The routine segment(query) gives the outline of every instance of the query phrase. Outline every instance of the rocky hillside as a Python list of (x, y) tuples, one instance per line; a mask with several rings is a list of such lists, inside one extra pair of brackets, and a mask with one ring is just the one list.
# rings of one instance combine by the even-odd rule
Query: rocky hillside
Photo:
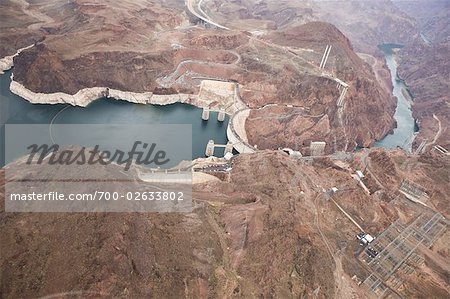
[(400, 52), (401, 62), (399, 69), (399, 76), (404, 79), (409, 86), (415, 98), (413, 108), (413, 115), (418, 121), (420, 127), (419, 136), (415, 141), (416, 145), (426, 138), (429, 141), (437, 143), (446, 148), (450, 147), (450, 99), (449, 92), (450, 88), (448, 78), (450, 78), (450, 62), (448, 58), (450, 47), (450, 40), (430, 44), (429, 45), (419, 42), (413, 44), (404, 49)]
[[(15, 79), (33, 91), (46, 93), (60, 91), (72, 94), (85, 87), (105, 86), (126, 91), (163, 93), (198, 93), (199, 78), (213, 78), (240, 82), (241, 99), (252, 108), (265, 108), (254, 111), (246, 126), (251, 143), (263, 148), (293, 147), (298, 148), (306, 147), (311, 140), (325, 140), (328, 144), (327, 151), (353, 149), (356, 145), (367, 146), (379, 139), (393, 127), (392, 117), (394, 100), (388, 96), (384, 78), (373, 77), (369, 68), (356, 57), (354, 51), (365, 52), (367, 61), (383, 59), (376, 46), (384, 41), (404, 44), (405, 48), (400, 53), (399, 75), (406, 80), (417, 99), (413, 109), (422, 130), (416, 144), (425, 139), (446, 145), (448, 121), (447, 71), (448, 30), (446, 14), (446, 2), (438, 0), (426, 5), (420, 1), (407, 5), (385, 1), (368, 2), (274, 1), (219, 1), (202, 2), (202, 9), (214, 20), (227, 26), (252, 32), (214, 30), (195, 26), (197, 21), (181, 2), (155, 0), (127, 1), (120, 5), (106, 5), (78, 0), (66, 4), (50, 1), (27, 4), (9, 1), (2, 2), (2, 13), (8, 21), (2, 23), (2, 28), (0, 53), (10, 55), (18, 48), (40, 41), (38, 45), (15, 58)], [(331, 82), (323, 78), (317, 68), (327, 42), (334, 45), (326, 70), (351, 85), (344, 113), (338, 113), (335, 103), (339, 94)], [(325, 24), (314, 20), (332, 22), (340, 30)], [(279, 119), (260, 117), (280, 113)], [(424, 42), (419, 32), (430, 39), (431, 43)], [(280, 104), (286, 107), (268, 107), (267, 104)], [(296, 106), (300, 111), (291, 110), (287, 105)], [(351, 43), (339, 31), (350, 39)]]
[[(310, 296), (319, 286), (322, 297), (333, 297), (335, 293), (333, 272), (334, 262), (324, 247), (316, 229), (313, 225), (314, 207), (312, 201), (301, 207), (301, 200), (290, 197), (303, 188), (302, 183), (290, 183), (290, 177), (296, 168), (296, 163), (279, 154), (263, 154), (252, 157), (242, 157), (227, 182), (212, 183), (194, 188), (195, 207), (192, 213), (146, 214), (47, 214), (43, 213), (25, 214), (12, 214), (0, 213), (0, 226), (3, 232), (0, 243), (2, 254), (0, 262), (2, 271), (1, 292), (3, 298), (32, 298), (74, 291), (83, 296), (106, 297), (190, 298), (272, 296)], [(12, 171), (20, 178), (21, 169), (12, 167)], [(281, 175), (275, 180), (268, 178), (267, 173)], [(113, 167), (109, 172), (120, 172)], [(251, 175), (258, 169), (259, 175)]]
[[(447, 133), (449, 125), (448, 118), (448, 83), (449, 23), (449, 0), (423, 0), (411, 1), (393, 0), (371, 1), (274, 1), (270, 0), (258, 1), (251, 0), (223, 1), (216, 0), (203, 3), (203, 10), (213, 19), (232, 28), (238, 28), (262, 34), (275, 29), (286, 30), (313, 21), (325, 21), (333, 24), (349, 38), (357, 52), (362, 52), (370, 60), (377, 59), (379, 62), (372, 65), (382, 64), (383, 58), (376, 46), (383, 43), (397, 43), (405, 46), (399, 54), (399, 73), (407, 82), (417, 99), (413, 106), (414, 115), (420, 124), (421, 132), (415, 142), (415, 147), (425, 139), (447, 146), (449, 139)], [(433, 114), (439, 114), (440, 126)]]
[(19, 3), (11, 0), (5, 0), (0, 3), (0, 17), (2, 21), (0, 23), (0, 38), (2, 42), (0, 44), (0, 57), (2, 58), (6, 56), (13, 55), (17, 50), (28, 46), (42, 39), (44, 34), (31, 26), (39, 20), (23, 12), (22, 7)]
[[(303, 74), (296, 74), (293, 63), (284, 66), (283, 70), (272, 75), (280, 82), (272, 88), (278, 93), (275, 101), (261, 100), (258, 105), (275, 103), (279, 105), (263, 107), (263, 109), (253, 110), (246, 124), (250, 143), (257, 144), (259, 148), (270, 148), (287, 147), (301, 149), (308, 146), (311, 141), (318, 141), (322, 140), (328, 143), (327, 151), (344, 150), (352, 150), (356, 145), (363, 146), (369, 146), (373, 140), (381, 139), (393, 126), (392, 116), (394, 109), (395, 101), (380, 86), (370, 68), (356, 55), (350, 42), (337, 28), (330, 24), (319, 22), (312, 22), (307, 24), (269, 34), (265, 38), (272, 43), (289, 48), (291, 52), (303, 57), (309, 63), (320, 65), (321, 55), (314, 55), (311, 51), (318, 53), (324, 49), (324, 45), (329, 44), (332, 48), (325, 70), (347, 83), (350, 87), (345, 99), (345, 106), (341, 116), (336, 103), (341, 91), (336, 88), (336, 81), (307, 72)], [(297, 58), (291, 54), (293, 62)]]
[(446, 0), (418, 0), (409, 2), (400, 0), (393, 0), (393, 3), (399, 8), (411, 17), (413, 17), (416, 21), (421, 33), (424, 35), (425, 39), (433, 43), (438, 43), (449, 39), (450, 30), (449, 21), (449, 17), (450, 1)]
[(303, 1), (289, 0), (285, 1), (267, 0), (260, 1), (252, 0), (246, 0), (226, 1), (216, 0), (203, 3), (204, 10), (213, 19), (232, 28), (237, 28), (252, 31), (260, 31), (290, 28), (313, 21), (320, 21), (332, 23), (342, 31), (353, 43), (358, 52), (372, 53), (376, 51), (376, 45), (385, 42), (406, 43), (414, 39), (418, 34), (414, 19), (397, 8), (391, 0), (369, 1), (323, 1), (309, 0)]
[[(201, 77), (239, 82), (242, 101), (255, 110), (246, 126), (251, 143), (263, 148), (293, 147), (306, 146), (313, 140), (322, 140), (328, 143), (327, 151), (350, 150), (358, 146), (368, 146), (388, 133), (393, 127), (394, 100), (379, 84), (368, 66), (356, 55), (350, 42), (336, 27), (322, 22), (314, 22), (293, 27), (279, 26), (262, 37), (248, 32), (218, 30), (195, 25), (197, 21), (185, 11), (186, 7), (179, 2), (143, 1), (131, 1), (113, 5), (105, 5), (78, 0), (64, 6), (59, 3), (33, 4), (22, 8), (23, 17), (35, 22), (27, 31), (41, 33), (45, 39), (15, 58), (14, 79), (34, 92), (49, 93), (62, 92), (74, 94), (80, 89), (99, 86), (134, 92), (173, 93), (197, 94)], [(350, 86), (344, 111), (338, 113), (336, 103), (340, 93), (331, 77), (338, 77)], [(272, 124), (263, 118), (274, 113), (268, 103), (284, 106), (280, 121)], [(318, 66), (327, 43), (333, 46), (324, 76)], [(293, 113), (294, 117), (285, 117)]]
[[(364, 287), (357, 284), (368, 276), (365, 264), (358, 256), (366, 256), (354, 236), (361, 231), (336, 207), (335, 201), (368, 232), (376, 236), (398, 218), (405, 222), (410, 221), (425, 210), (421, 205), (413, 204), (396, 191), (404, 179), (412, 180), (425, 187), (430, 196), (427, 205), (448, 217), (449, 188), (445, 176), (449, 161), (437, 156), (407, 157), (404, 153), (375, 150), (370, 152), (362, 152), (347, 160), (335, 161), (326, 158), (308, 162), (291, 158), (282, 152), (267, 151), (249, 155), (241, 155), (234, 161), (231, 173), (222, 175), (220, 179), (194, 186), (194, 210), (190, 213), (117, 213), (113, 214), (101, 213), (0, 213), (0, 230), (1, 269), (0, 292), (3, 298), (33, 298), (52, 295), (64, 298), (150, 297), (219, 298), (279, 297), (362, 298), (368, 296)], [(405, 284), (412, 287), (396, 291), (404, 297), (426, 295), (437, 298), (446, 297), (445, 272), (435, 262), (448, 257), (448, 236), (440, 238), (428, 253), (433, 253), (430, 260), (411, 275), (400, 276)], [(350, 175), (357, 169), (362, 169), (366, 162), (369, 166), (365, 171), (372, 194), (368, 196)], [(12, 164), (6, 171), (13, 173), (15, 178), (27, 178), (29, 174), (22, 164)], [(109, 174), (124, 173), (114, 165), (100, 170)], [(4, 181), (0, 183), (0, 202), (3, 210)], [(332, 196), (324, 191), (336, 186), (340, 191)], [(134, 188), (149, 188), (145, 183), (134, 181)], [(78, 191), (83, 192), (88, 187), (84, 186)]]

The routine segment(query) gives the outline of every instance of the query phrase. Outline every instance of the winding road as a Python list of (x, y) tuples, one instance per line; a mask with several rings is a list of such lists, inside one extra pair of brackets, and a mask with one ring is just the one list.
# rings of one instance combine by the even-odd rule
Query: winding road
[(187, 7), (190, 12), (198, 18), (207, 23), (215, 27), (226, 30), (232, 30), (229, 28), (216, 23), (208, 18), (205, 13), (201, 8), (200, 6), (201, 4), (201, 0), (197, 5), (200, 10), (206, 16), (203, 16), (197, 12), (194, 8), (196, 0), (186, 0), (185, 2)]
[(208, 66), (225, 67), (229, 67), (234, 66), (240, 63), (241, 59), (240, 54), (235, 51), (227, 50), (227, 52), (232, 54), (236, 57), (235, 61), (229, 63), (211, 62), (200, 60), (187, 59), (180, 62), (178, 64), (174, 71), (170, 74), (162, 78), (156, 78), (157, 83), (167, 88), (174, 84), (177, 79), (184, 75), (185, 73), (179, 74), (180, 69), (190, 64), (196, 64)]
[(427, 147), (429, 147), (427, 146), (432, 145), (436, 143), (442, 132), (442, 125), (440, 119), (434, 114), (433, 113), (433, 117), (436, 121), (437, 119), (438, 125), (438, 130), (432, 141), (425, 146)]

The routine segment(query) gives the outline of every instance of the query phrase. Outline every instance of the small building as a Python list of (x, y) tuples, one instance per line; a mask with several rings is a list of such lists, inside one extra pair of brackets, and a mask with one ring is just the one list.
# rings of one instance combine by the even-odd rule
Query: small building
[(358, 236), (356, 236), (362, 246), (365, 246), (371, 243), (375, 238), (370, 235), (371, 234), (366, 234), (365, 232), (361, 232), (356, 235)]
[(310, 143), (310, 156), (323, 156), (325, 152), (326, 142), (319, 141), (315, 141)]
[(224, 155), (224, 158), (228, 161), (232, 159), (234, 155), (232, 153), (228, 152)]
[(370, 234), (366, 234), (364, 237), (365, 240), (369, 243), (370, 243), (374, 240), (374, 236), (373, 238)]
[(364, 178), (365, 177), (363, 173), (361, 172), (363, 171), (357, 170), (356, 173), (360, 179)]
[(367, 247), (369, 248), (366, 248), (366, 251), (368, 255), (372, 258), (374, 258), (378, 255), (378, 251), (377, 251), (371, 247)]
[(296, 151), (290, 148), (283, 148), (282, 151), (295, 158), (301, 158), (302, 156), (301, 152), (300, 151)]
[(335, 187), (332, 187), (331, 190), (333, 193), (336, 193), (339, 189)]

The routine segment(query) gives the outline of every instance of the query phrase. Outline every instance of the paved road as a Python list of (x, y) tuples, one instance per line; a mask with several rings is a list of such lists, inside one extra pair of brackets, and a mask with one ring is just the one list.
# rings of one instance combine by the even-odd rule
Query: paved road
[[(208, 18), (203, 16), (197, 12), (194, 8), (195, 2), (197, 1), (193, 0), (186, 0), (185, 2), (187, 7), (190, 12), (198, 18), (211, 25), (215, 27), (220, 28), (226, 30), (230, 30), (230, 28), (226, 27), (216, 23)], [(200, 2), (198, 6), (200, 6), (201, 3)], [(202, 9), (201, 11), (204, 13), (204, 12)]]
[(363, 168), (367, 170), (367, 171), (381, 188), (386, 189), (375, 174), (371, 171), (370, 166), (370, 158), (368, 157), (369, 153), (369, 151), (368, 149), (364, 149), (364, 151), (361, 157), (361, 161), (363, 165)]
[(438, 125), (438, 130), (434, 137), (435, 138), (431, 141), (433, 142), (428, 143), (425, 148), (436, 143), (442, 132), (442, 127), (440, 119), (434, 114), (433, 113), (433, 117), (436, 121), (437, 119)]

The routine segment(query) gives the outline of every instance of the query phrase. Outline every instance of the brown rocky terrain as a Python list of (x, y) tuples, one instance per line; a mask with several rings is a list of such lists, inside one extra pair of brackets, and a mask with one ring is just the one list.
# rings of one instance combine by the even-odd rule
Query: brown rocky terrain
[[(417, 100), (413, 106), (414, 116), (420, 123), (421, 132), (415, 142), (414, 149), (425, 139), (442, 145), (448, 148), (448, 110), (448, 88), (449, 18), (449, 2), (445, 0), (427, 0), (405, 1), (399, 0), (363, 1), (251, 1), (205, 1), (202, 5), (203, 9), (212, 19), (231, 28), (236, 28), (263, 33), (269, 32), (275, 28), (284, 30), (313, 21), (325, 21), (333, 24), (349, 38), (356, 50), (372, 57), (367, 59), (384, 60), (376, 46), (383, 43), (394, 43), (406, 45), (399, 53), (399, 74), (408, 84)], [(433, 114), (439, 115), (441, 131), (437, 120), (433, 118)], [(422, 40), (421, 32), (427, 41)], [(383, 64), (379, 62), (371, 65)]]
[[(259, 148), (267, 148), (290, 147), (300, 149), (309, 145), (310, 141), (325, 140), (329, 145), (328, 151), (352, 149), (357, 145), (362, 146), (369, 146), (375, 140), (380, 138), (379, 132), (383, 132), (382, 137), (392, 128), (392, 121), (391, 116), (394, 110), (395, 102), (379, 84), (368, 65), (363, 62), (354, 52), (350, 41), (335, 27), (326, 23), (312, 22), (301, 26), (267, 35), (268, 41), (297, 51), (313, 64), (320, 63), (318, 56), (308, 55), (305, 49), (313, 49), (319, 53), (324, 42), (333, 46), (327, 68), (338, 78), (350, 85), (349, 91), (346, 97), (344, 112), (340, 119), (336, 103), (340, 93), (336, 86), (336, 82), (322, 77), (318, 78), (310, 75), (296, 76), (291, 66), (285, 66), (285, 72), (291, 71), (291, 76), (274, 75), (281, 79), (277, 87), (283, 92), (275, 103), (279, 105), (293, 105), (293, 108), (287, 107), (271, 106), (252, 111), (246, 123), (250, 143), (257, 144)], [(286, 77), (295, 82), (298, 88), (294, 89), (287, 85)], [(292, 99), (287, 98), (284, 94), (288, 92)], [(317, 32), (313, 36), (310, 32)], [(375, 119), (382, 119), (378, 123)]]
[[(304, 220), (298, 221), (290, 194), (302, 187), (297, 182), (280, 194), (274, 189), (289, 182), (289, 177), (296, 167), (294, 163), (279, 155), (266, 154), (254, 157), (263, 171), (284, 173), (274, 185), (264, 186), (262, 171), (260, 177), (251, 175), (255, 170), (248, 167), (248, 163), (254, 163), (254, 158), (248, 157), (237, 165), (236, 172), (225, 182), (203, 185), (195, 189), (196, 205), (193, 212), (188, 214), (41, 214), (1, 214), (1, 230), (8, 233), (2, 236), (2, 251), (11, 253), (2, 256), (1, 265), (2, 269), (1, 292), (5, 298), (18, 297), (24, 298), (70, 292), (103, 297), (177, 297), (200, 298), (215, 297), (284, 296), (290, 294), (306, 296), (320, 286), (322, 297), (329, 297), (334, 295), (333, 270), (333, 261), (321, 245), (320, 240), (309, 223), (313, 218), (312, 210), (302, 212)], [(20, 169), (7, 169), (20, 177)], [(268, 257), (273, 262), (267, 267)], [(12, 229), (17, 225), (21, 226), (20, 230)], [(262, 191), (254, 193), (255, 188)], [(281, 157), (284, 161), (277, 161)]]
[(42, 39), (44, 34), (36, 30), (30, 29), (28, 28), (38, 20), (26, 14), (21, 8), (20, 2), (17, 2), (8, 0), (0, 2), (0, 16), (1, 20), (0, 25), (1, 30), (0, 35), (2, 41), (0, 45), (0, 57), (3, 57), (14, 54), (19, 49), (28, 46)]
[[(239, 156), (234, 162), (232, 173), (222, 176), (222, 181), (212, 181), (194, 186), (194, 208), (192, 213), (118, 213), (112, 214), (100, 213), (0, 213), (1, 241), (1, 293), (3, 298), (32, 298), (57, 294), (60, 298), (71, 297), (155, 297), (218, 298), (279, 297), (363, 298), (370, 294), (356, 282), (368, 276), (364, 262), (357, 259), (362, 249), (354, 237), (360, 230), (352, 224), (323, 191), (337, 185), (340, 191), (331, 197), (368, 232), (376, 236), (398, 217), (409, 223), (425, 209), (401, 197), (395, 191), (404, 179), (410, 179), (426, 187), (430, 195), (429, 206), (448, 217), (449, 186), (446, 181), (448, 174), (448, 161), (438, 156), (428, 155), (412, 158), (399, 151), (374, 150), (367, 154), (361, 152), (349, 160), (333, 161), (327, 158), (317, 159), (312, 162), (293, 159), (281, 152), (266, 151)], [(403, 277), (405, 285), (414, 284), (415, 288), (407, 288), (407, 295), (414, 296), (419, 293), (441, 299), (449, 294), (448, 286), (440, 278), (447, 270), (438, 267), (435, 262), (448, 257), (448, 251), (443, 250), (448, 242), (448, 235), (440, 238), (427, 254), (428, 261), (411, 276)], [(350, 175), (357, 169), (363, 169), (363, 163), (370, 163), (369, 171), (381, 184), (378, 191), (369, 196), (361, 189)], [(21, 165), (10, 165), (7, 171), (20, 178), (24, 170)], [(108, 173), (116, 172), (114, 166), (109, 166)]]
[[(334, 156), (312, 159), (296, 159), (274, 149), (287, 146), (296, 149), (307, 147), (310, 141), (327, 140), (326, 151), (351, 150), (357, 145), (367, 146), (387, 133), (393, 126), (394, 101), (389, 95), (382, 57), (375, 46), (382, 42), (402, 43), (400, 74), (408, 83), (417, 99), (413, 109), (420, 122), (422, 138), (435, 138), (441, 144), (448, 145), (448, 97), (445, 93), (446, 44), (439, 33), (435, 35), (436, 44), (427, 46), (417, 41), (420, 36), (413, 17), (401, 12), (389, 1), (203, 1), (203, 9), (219, 23), (228, 25), (233, 30), (219, 30), (204, 25), (188, 11), (183, 1), (169, 0), (110, 1), (80, 0), (65, 2), (50, 0), (17, 1), (9, 0), (0, 3), (0, 56), (12, 55), (17, 49), (38, 42), (15, 58), (14, 79), (36, 92), (58, 92), (75, 93), (81, 88), (103, 86), (129, 91), (163, 93), (197, 93), (202, 78), (238, 81), (240, 97), (252, 110), (245, 126), (250, 142), (265, 150), (239, 156), (233, 160), (231, 172), (218, 173), (213, 181), (204, 173), (203, 183), (194, 185), (194, 210), (189, 213), (4, 213), (5, 171), (20, 179), (35, 175), (18, 163), (0, 171), (0, 297), (5, 298), (91, 298), (125, 297), (130, 298), (272, 298), (362, 298), (374, 296), (362, 282), (370, 275), (366, 253), (354, 236), (362, 230), (377, 237), (397, 219), (406, 225), (425, 213), (441, 213), (447, 226), (450, 213), (449, 159), (434, 152), (410, 156), (401, 151), (363, 150), (344, 157)], [(450, 294), (448, 260), (449, 234), (446, 228), (430, 248), (422, 246), (415, 251), (425, 260), (411, 274), (395, 273), (401, 280), (400, 286), (388, 285), (386, 296), (390, 298), (406, 297), (448, 298)], [(398, 190), (405, 180), (420, 184), (428, 195), (426, 206), (410, 201)], [(337, 111), (336, 102), (339, 92), (330, 76), (338, 77), (350, 85), (342, 115)], [(333, 46), (324, 75), (317, 67), (327, 43)], [(365, 191), (352, 176), (357, 169), (364, 172)], [(134, 178), (130, 178), (136, 191), (150, 186)], [(110, 166), (98, 170), (105, 174), (119, 174), (120, 170)], [(428, 52), (427, 60), (416, 61), (417, 55)]]
[[(54, 20), (41, 26), (38, 32), (45, 36), (45, 40), (15, 58), (14, 79), (32, 91), (47, 93), (63, 92), (73, 94), (84, 88), (103, 86), (126, 91), (164, 93), (198, 93), (199, 78), (214, 78), (239, 82), (241, 99), (251, 108), (260, 108), (268, 104), (290, 105), (302, 107), (308, 124), (306, 128), (303, 120), (294, 118), (284, 125), (290, 128), (283, 135), (279, 134), (281, 124), (274, 126), (270, 132), (266, 132), (269, 126), (265, 119), (258, 117), (258, 113), (264, 113), (272, 108), (254, 111), (256, 123), (250, 121), (246, 126), (249, 131), (250, 142), (262, 148), (274, 148), (307, 144), (313, 139), (322, 140), (334, 145), (326, 151), (352, 149), (357, 145), (368, 146), (388, 133), (393, 126), (394, 99), (390, 97), (385, 89), (381, 89), (370, 69), (354, 52), (350, 41), (333, 26), (318, 22), (276, 31), (260, 39), (243, 32), (206, 29), (192, 25), (183, 5), (153, 1), (152, 9), (146, 8), (147, 1), (129, 3), (118, 6), (87, 2), (79, 0), (67, 6), (54, 6), (50, 0), (44, 5), (32, 5), (22, 10), (28, 17), (37, 13), (48, 15)], [(343, 116), (338, 116), (336, 103), (339, 93), (333, 80), (323, 77), (318, 69), (326, 40), (335, 47), (330, 55), (328, 72), (351, 85)], [(60, 14), (53, 16), (55, 10), (61, 10)], [(298, 134), (305, 129), (307, 134)]]
[(418, 32), (413, 18), (398, 9), (391, 0), (371, 1), (318, 1), (314, 0), (298, 1), (287, 0), (283, 1), (266, 0), (262, 1), (249, 0), (223, 1), (217, 0), (213, 1), (204, 1), (203, 6), (205, 12), (220, 24), (224, 24), (232, 28), (237, 28), (252, 31), (290, 28), (313, 21), (322, 21), (332, 23), (342, 31), (352, 42), (358, 52), (374, 53), (378, 44), (385, 42), (389, 42), (405, 44), (418, 36)]
[[(406, 80), (417, 100), (413, 110), (422, 130), (415, 144), (427, 139), (446, 146), (448, 121), (447, 72), (448, 29), (446, 1), (435, 0), (423, 15), (424, 1), (413, 1), (410, 6), (400, 2), (383, 1), (371, 2), (265, 1), (206, 1), (199, 6), (214, 20), (233, 28), (267, 33), (259, 39), (236, 31), (219, 31), (191, 26), (197, 21), (187, 10), (183, 3), (150, 1), (126, 2), (119, 6), (92, 1), (77, 0), (66, 4), (43, 1), (28, 3), (24, 1), (7, 1), (2, 3), (2, 12), (8, 21), (2, 22), (2, 55), (10, 55), (18, 48), (46, 39), (37, 46), (16, 57), (15, 79), (34, 92), (64, 92), (72, 94), (85, 87), (104, 86), (127, 91), (165, 93), (197, 93), (199, 82), (197, 78), (206, 77), (238, 81), (242, 85), (241, 96), (248, 105), (255, 108), (274, 103), (301, 106), (312, 111), (301, 120), (294, 117), (286, 123), (263, 125), (258, 115), (275, 108), (268, 107), (261, 111), (254, 111), (257, 121), (247, 125), (251, 142), (263, 148), (277, 148), (281, 146), (300, 147), (313, 139), (328, 141), (328, 150), (352, 149), (356, 145), (367, 146), (387, 133), (392, 127), (393, 99), (388, 99), (384, 78), (379, 77), (379, 68), (375, 69), (377, 84), (367, 67), (357, 60), (351, 46), (339, 32), (320, 23), (303, 24), (316, 20), (325, 20), (334, 24), (349, 37), (356, 51), (366, 53), (366, 61), (383, 59), (375, 45), (385, 42), (401, 43), (407, 45), (400, 53), (399, 74)], [(337, 91), (319, 77), (315, 66), (319, 64), (326, 39), (335, 43), (328, 65), (335, 76), (349, 81), (351, 87), (344, 115), (345, 120), (338, 119), (333, 103)], [(419, 29), (435, 43), (427, 46), (421, 39)], [(279, 133), (282, 126), (296, 134)], [(212, 49), (222, 53), (218, 56), (209, 54)], [(305, 130), (317, 133), (306, 135), (299, 133)], [(440, 120), (441, 130), (433, 114)], [(375, 116), (383, 120), (375, 123)]]
[(416, 20), (421, 32), (426, 39), (432, 43), (448, 40), (450, 29), (448, 19), (449, 15), (450, 3), (448, 0), (416, 0), (411, 2), (399, 0), (393, 0), (394, 4), (407, 14)]
[(446, 40), (429, 46), (421, 42), (418, 42), (404, 49), (400, 52), (401, 62), (399, 69), (399, 75), (408, 85), (414, 97), (413, 114), (418, 121), (420, 129), (416, 143), (420, 143), (422, 140), (427, 139), (447, 148), (450, 146), (450, 98), (449, 93), (450, 63), (448, 58), (448, 54), (450, 49), (450, 40)]

